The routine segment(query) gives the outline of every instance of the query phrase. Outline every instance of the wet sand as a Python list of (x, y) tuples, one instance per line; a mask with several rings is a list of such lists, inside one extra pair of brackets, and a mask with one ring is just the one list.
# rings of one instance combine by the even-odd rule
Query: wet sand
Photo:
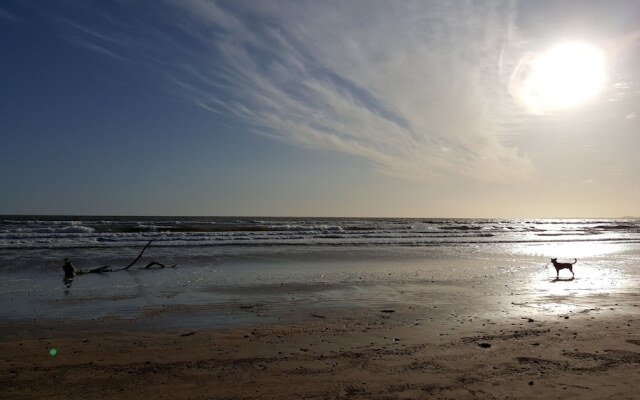
[[(543, 297), (529, 293), (488, 292), (476, 287), (465, 293), (455, 288), (447, 290), (450, 299), (415, 301), (361, 305), (293, 304), (277, 309), (251, 303), (228, 305), (227, 312), (256, 315), (254, 321), (231, 328), (163, 328), (151, 325), (153, 314), (133, 320), (103, 319), (82, 322), (38, 321), (0, 324), (0, 379), (3, 389), (0, 397), (10, 399), (192, 398), (225, 399), (278, 398), (285, 399), (418, 399), (427, 398), (488, 399), (501, 398), (524, 399), (573, 398), (588, 399), (633, 399), (640, 390), (640, 297), (631, 290), (575, 296), (559, 294)], [(173, 314), (190, 314), (195, 310), (172, 310)], [(205, 317), (211, 310), (202, 309), (196, 312)], [(58, 351), (54, 357), (48, 353), (53, 347)]]

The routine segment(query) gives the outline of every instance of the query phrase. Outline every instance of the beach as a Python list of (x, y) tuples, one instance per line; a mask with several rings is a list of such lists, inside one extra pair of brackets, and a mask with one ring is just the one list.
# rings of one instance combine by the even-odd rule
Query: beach
[[(350, 398), (373, 399), (400, 398), (617, 398), (634, 399), (639, 388), (640, 338), (636, 294), (590, 298), (565, 313), (533, 313), (524, 306), (504, 304), (505, 311), (494, 318), (446, 309), (432, 314), (429, 307), (338, 311), (331, 309), (298, 310), (300, 322), (250, 325), (233, 329), (208, 329), (146, 330), (108, 322), (43, 324), (31, 322), (2, 327), (2, 354), (0, 371), (4, 398), (214, 398)], [(57, 348), (56, 356), (48, 355), (51, 348)]]
[[(3, 283), (0, 331), (0, 378), (3, 398), (19, 399), (40, 398), (286, 398), (348, 399), (493, 398), (635, 398), (640, 383), (639, 254), (636, 224), (608, 221), (572, 222), (562, 235), (533, 229), (538, 239), (524, 240), (509, 229), (501, 236), (470, 222), (451, 224), (456, 229), (436, 229), (439, 237), (451, 231), (446, 243), (406, 245), (393, 238), (385, 244), (325, 245), (310, 236), (308, 246), (293, 245), (285, 240), (304, 240), (304, 235), (280, 239), (279, 245), (185, 246), (150, 246), (144, 259), (179, 263), (176, 268), (127, 271), (79, 276), (69, 285), (64, 284), (60, 269), (62, 257), (69, 255), (80, 266), (125, 265), (141, 250), (136, 246), (82, 247), (90, 239), (103, 244), (96, 232), (79, 232), (65, 238), (65, 245), (46, 243), (36, 247), (28, 232), (19, 239), (30, 246), (9, 246), (1, 251)], [(571, 254), (577, 259), (574, 279), (566, 269), (557, 276), (547, 257), (558, 256), (568, 261)], [(164, 233), (136, 233), (135, 240), (156, 239)], [(376, 240), (392, 234), (376, 229), (369, 233)], [(594, 227), (607, 225), (609, 230), (594, 233)], [(59, 231), (49, 234), (60, 243)], [(131, 233), (117, 233), (126, 241)]]

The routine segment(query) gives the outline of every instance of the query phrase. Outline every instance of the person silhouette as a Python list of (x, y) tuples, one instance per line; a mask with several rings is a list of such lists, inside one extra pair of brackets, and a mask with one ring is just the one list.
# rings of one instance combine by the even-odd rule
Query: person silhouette
[(63, 270), (65, 274), (65, 276), (70, 275), (75, 275), (77, 274), (81, 271), (75, 267), (71, 262), (70, 258), (65, 258), (64, 261)]
[(72, 284), (76, 274), (77, 274), (79, 270), (72, 264), (70, 259), (69, 258), (65, 258), (63, 267), (64, 275), (63, 282), (66, 287), (66, 288), (70, 288)]

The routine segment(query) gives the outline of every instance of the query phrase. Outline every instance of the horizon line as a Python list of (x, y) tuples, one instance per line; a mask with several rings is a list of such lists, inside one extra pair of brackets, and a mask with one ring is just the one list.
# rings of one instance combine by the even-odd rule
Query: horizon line
[(215, 215), (187, 214), (183, 215), (161, 214), (68, 214), (64, 213), (58, 214), (33, 214), (12, 213), (8, 214), (0, 214), (0, 217), (115, 217), (119, 218), (146, 217), (177, 218), (283, 218), (290, 219), (294, 218), (315, 219), (397, 219), (467, 219), (485, 220), (496, 219), (514, 220), (523, 219), (640, 219), (640, 216), (594, 217), (577, 216), (563, 217), (556, 216), (536, 217), (532, 216), (522, 217), (502, 217), (498, 216), (492, 217), (480, 217), (458, 216), (439, 217), (427, 216), (420, 217), (410, 216), (341, 216), (295, 215), (230, 215)]

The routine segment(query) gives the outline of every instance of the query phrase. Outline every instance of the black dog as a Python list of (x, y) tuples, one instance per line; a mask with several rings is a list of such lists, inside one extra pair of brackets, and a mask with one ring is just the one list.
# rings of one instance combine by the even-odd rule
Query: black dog
[(567, 269), (571, 272), (573, 277), (575, 277), (575, 276), (572, 269), (573, 265), (578, 261), (575, 258), (573, 263), (563, 263), (557, 262), (557, 258), (551, 258), (551, 261), (556, 270), (557, 274), (557, 280), (559, 277), (559, 271), (563, 269)]

